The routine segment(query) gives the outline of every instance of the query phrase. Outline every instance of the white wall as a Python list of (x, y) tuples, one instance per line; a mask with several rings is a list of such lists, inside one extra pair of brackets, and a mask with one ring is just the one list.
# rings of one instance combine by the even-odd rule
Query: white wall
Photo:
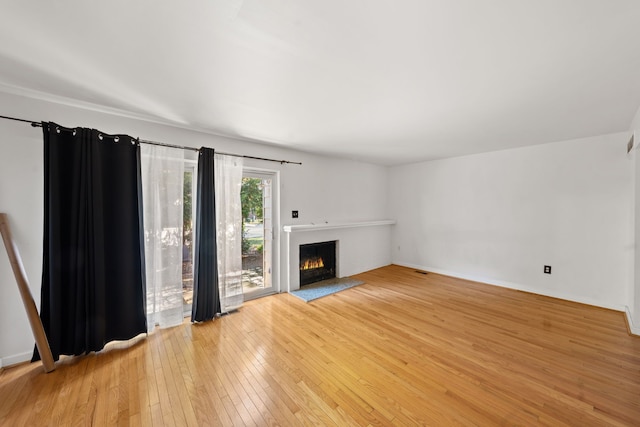
[[(386, 218), (388, 214), (386, 206), (388, 168), (352, 161), (328, 158), (276, 147), (245, 142), (157, 124), (27, 98), (15, 95), (0, 94), (0, 114), (36, 120), (55, 121), (67, 127), (80, 126), (97, 128), (108, 133), (125, 133), (145, 139), (196, 147), (206, 146), (227, 152), (303, 162), (302, 166), (247, 160), (244, 165), (280, 171), (280, 208), (279, 229), (286, 224), (300, 224), (318, 221), (348, 221)], [(0, 212), (7, 212), (30, 280), (32, 293), (39, 307), (42, 252), (43, 173), (42, 166), (42, 130), (23, 123), (0, 120)], [(2, 248), (0, 252), (0, 367), (28, 359), (33, 346), (33, 340), (9, 264)], [(390, 236), (386, 234), (374, 242), (367, 241), (365, 245), (380, 245), (388, 249)], [(284, 235), (281, 231), (275, 237), (276, 248), (282, 249), (279, 243)], [(290, 218), (293, 209), (300, 211), (300, 216), (296, 221)], [(388, 254), (376, 267), (391, 263)]]
[(634, 163), (635, 178), (633, 182), (634, 218), (635, 253), (634, 262), (634, 276), (633, 283), (630, 289), (628, 301), (628, 311), (627, 315), (633, 333), (640, 335), (640, 251), (639, 247), (640, 243), (640, 153), (637, 148), (640, 144), (640, 107), (634, 118), (630, 127), (630, 133), (634, 133), (634, 148), (631, 153)]
[[(633, 224), (631, 200), (633, 163), (626, 153), (627, 133), (616, 134), (415, 164), (391, 168), (389, 186), (391, 217), (397, 220), (392, 242), (392, 260), (396, 263), (465, 278), (620, 310), (627, 305), (633, 267)], [(543, 274), (543, 265), (552, 265), (552, 275)]]
[[(632, 121), (630, 128), (631, 131), (635, 131), (640, 129), (640, 107), (639, 107)], [(638, 144), (637, 140), (636, 143), (637, 144)]]
[(627, 318), (633, 333), (640, 335), (640, 250), (637, 249), (640, 242), (640, 196), (638, 193), (640, 190), (640, 154), (637, 149), (638, 143), (636, 139), (634, 148), (631, 152), (630, 155), (634, 165), (634, 178), (632, 182), (632, 188), (633, 212), (634, 222), (633, 226), (634, 244), (634, 254), (632, 283), (629, 289), (627, 307)]
[[(42, 185), (43, 179), (42, 156), (42, 143), (34, 148), (33, 135), (37, 136), (41, 129), (35, 130), (27, 124), (21, 124), (0, 120), (0, 211), (8, 214), (13, 236), (17, 243), (31, 287), (31, 291), (39, 307), (42, 251), (43, 203)], [(22, 361), (34, 343), (28, 321), (6, 253), (4, 246), (0, 244), (0, 367)]]

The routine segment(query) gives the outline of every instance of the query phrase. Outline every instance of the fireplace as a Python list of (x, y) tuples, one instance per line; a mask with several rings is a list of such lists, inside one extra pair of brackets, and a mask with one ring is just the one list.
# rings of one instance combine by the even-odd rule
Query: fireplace
[(324, 242), (300, 245), (300, 286), (307, 285), (316, 282), (336, 277), (336, 241)]

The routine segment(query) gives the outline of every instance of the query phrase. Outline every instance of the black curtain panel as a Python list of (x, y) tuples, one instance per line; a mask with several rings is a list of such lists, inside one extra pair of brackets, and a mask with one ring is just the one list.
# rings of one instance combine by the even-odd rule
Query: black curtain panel
[(214, 318), (216, 314), (221, 312), (218, 282), (217, 253), (216, 244), (216, 223), (214, 185), (214, 150), (209, 148), (201, 148), (199, 153), (197, 175), (197, 190), (195, 235), (194, 288), (191, 322), (199, 322), (209, 320)]
[[(43, 123), (44, 144), (44, 243), (41, 306), (41, 317), (55, 361), (62, 355), (75, 355), (101, 350), (109, 341), (130, 339), (146, 331), (143, 226), (139, 143), (134, 138), (124, 135), (107, 135), (93, 129), (81, 128), (68, 129), (53, 123)], [(39, 357), (36, 349), (34, 360)]]

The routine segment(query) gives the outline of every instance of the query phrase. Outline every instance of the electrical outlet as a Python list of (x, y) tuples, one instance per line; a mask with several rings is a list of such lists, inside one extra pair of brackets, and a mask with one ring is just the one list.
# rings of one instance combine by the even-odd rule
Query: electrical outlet
[(292, 213), (292, 218), (298, 218), (299, 214), (297, 210), (293, 210)]
[(545, 265), (544, 268), (544, 273), (547, 274), (551, 274), (551, 266)]

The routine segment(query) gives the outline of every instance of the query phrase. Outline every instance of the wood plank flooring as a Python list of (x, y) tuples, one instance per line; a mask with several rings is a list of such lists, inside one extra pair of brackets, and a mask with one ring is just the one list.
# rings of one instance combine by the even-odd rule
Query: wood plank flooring
[(367, 283), (307, 304), (286, 293), (248, 302), (237, 312), (201, 325), (184, 324), (171, 329), (159, 330), (133, 344), (118, 344), (98, 354), (62, 360), (54, 373), (44, 374), (41, 364), (26, 364), (0, 371), (0, 426), (134, 425), (211, 426), (226, 425), (288, 426), (307, 425), (371, 426), (458, 425), (570, 425), (575, 426), (640, 425), (640, 337), (629, 336), (622, 313), (433, 274), (423, 275), (404, 267), (390, 266), (355, 276)]

